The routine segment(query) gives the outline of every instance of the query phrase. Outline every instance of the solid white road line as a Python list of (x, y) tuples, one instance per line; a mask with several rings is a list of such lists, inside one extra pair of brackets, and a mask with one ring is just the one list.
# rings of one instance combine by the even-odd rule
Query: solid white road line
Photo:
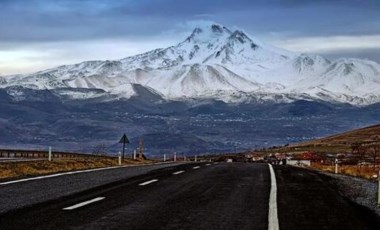
[(201, 166), (197, 166), (193, 167), (193, 169), (199, 169), (200, 167)]
[(147, 181), (139, 184), (139, 186), (144, 186), (158, 181), (158, 179), (152, 179), (154, 180)]
[(212, 164), (206, 164), (206, 166), (210, 166)]
[(177, 175), (185, 172), (186, 171), (176, 171), (178, 172), (174, 172), (173, 175)]
[(22, 179), (18, 180), (11, 181), (5, 182), (0, 183), (0, 185), (4, 185), (17, 183), (29, 181), (42, 179), (67, 175), (82, 173), (89, 172), (105, 170), (119, 168), (124, 167), (126, 166), (116, 166), (114, 167), (100, 168), (94, 169), (82, 170), (78, 171), (74, 171), (62, 173), (53, 174), (49, 175), (35, 177)]
[(279, 230), (279, 224), (277, 210), (277, 187), (275, 174), (273, 168), (271, 164), (269, 164), (269, 167), (271, 179), (271, 184), (270, 195), (269, 204), (268, 223), (268, 230)]
[(92, 203), (97, 202), (101, 200), (105, 199), (105, 197), (96, 197), (98, 198), (94, 198), (94, 199), (79, 203), (75, 205), (68, 207), (62, 209), (64, 210), (71, 210), (79, 208)]

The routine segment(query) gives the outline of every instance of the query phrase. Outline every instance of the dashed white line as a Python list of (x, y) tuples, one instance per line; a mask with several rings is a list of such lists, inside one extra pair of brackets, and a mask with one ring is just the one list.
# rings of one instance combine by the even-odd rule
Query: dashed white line
[(210, 166), (212, 164), (206, 164), (206, 166)]
[(199, 169), (200, 167), (201, 166), (197, 166), (193, 167), (193, 169)]
[(144, 186), (158, 181), (158, 179), (152, 179), (154, 180), (147, 181), (139, 184), (139, 186)]
[(75, 205), (64, 208), (62, 209), (65, 210), (71, 210), (79, 208), (92, 203), (97, 202), (101, 200), (105, 199), (105, 197), (96, 197), (98, 198), (94, 198), (94, 199), (79, 203)]
[(178, 172), (174, 172), (173, 175), (177, 175), (185, 172), (186, 171), (176, 171)]
[(271, 164), (269, 164), (269, 167), (271, 179), (271, 184), (270, 195), (269, 204), (268, 223), (268, 230), (279, 230), (279, 224), (277, 210), (277, 190), (276, 179), (275, 174), (273, 168)]

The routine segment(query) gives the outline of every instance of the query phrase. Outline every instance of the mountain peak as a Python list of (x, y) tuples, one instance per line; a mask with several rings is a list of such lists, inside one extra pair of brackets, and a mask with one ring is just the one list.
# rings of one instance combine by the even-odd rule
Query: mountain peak
[(190, 36), (186, 39), (184, 43), (192, 43), (192, 45), (202, 43), (208, 43), (210, 47), (216, 44), (221, 44), (222, 43), (226, 44), (231, 42), (237, 44), (250, 44), (253, 50), (260, 46), (255, 44), (249, 36), (241, 30), (232, 31), (226, 27), (216, 23), (204, 23), (206, 24), (197, 25)]
[(228, 32), (226, 33), (231, 33), (231, 31), (226, 27), (222, 26), (218, 24), (212, 24), (211, 27), (211, 31), (214, 33), (223, 33)]
[(191, 42), (189, 41), (203, 42), (207, 42), (211, 39), (221, 37), (226, 37), (231, 35), (232, 33), (228, 28), (219, 24), (213, 23), (209, 24), (207, 24), (197, 25), (191, 34), (186, 40), (186, 41)]
[(204, 32), (220, 34), (225, 33), (231, 34), (233, 32), (226, 27), (222, 25), (215, 23), (205, 23), (203, 24), (198, 24), (193, 31), (193, 33), (199, 33)]
[(244, 32), (240, 30), (237, 30), (235, 31), (231, 34), (230, 39), (237, 40), (241, 43), (249, 42), (253, 42), (252, 41)]
[[(157, 49), (141, 54), (114, 61), (91, 61), (49, 69), (32, 74), (7, 77), (0, 77), (0, 89), (17, 86), (21, 86), (32, 89), (48, 89), (59, 90), (61, 96), (66, 98), (69, 91), (72, 98), (97, 98), (103, 97), (129, 98), (136, 93), (130, 84), (140, 84), (157, 92), (167, 99), (204, 98), (220, 99), (228, 102), (232, 100), (242, 102), (258, 94), (261, 100), (279, 100), (271, 97), (278, 94), (287, 100), (292, 100), (296, 97), (364, 105), (380, 102), (380, 65), (372, 61), (355, 59), (340, 59), (332, 62), (320, 56), (299, 54), (277, 48), (248, 35), (241, 30), (231, 30), (226, 27), (216, 23), (200, 23), (187, 39), (173, 46)], [(94, 90), (101, 90), (94, 93), (82, 89)]]

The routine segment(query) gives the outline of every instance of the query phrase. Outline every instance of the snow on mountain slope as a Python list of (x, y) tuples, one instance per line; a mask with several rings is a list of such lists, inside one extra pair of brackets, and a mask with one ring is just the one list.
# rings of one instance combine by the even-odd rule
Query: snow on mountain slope
[[(114, 61), (88, 61), (73, 65), (66, 65), (26, 75), (19, 75), (0, 77), (0, 88), (19, 86), (32, 89), (53, 89), (65, 96), (70, 96), (69, 89), (100, 89), (114, 98), (128, 98), (137, 94), (133, 85), (141, 85), (167, 99), (185, 100), (189, 98), (212, 98), (219, 99), (229, 102), (243, 102), (255, 100), (262, 101), (276, 101), (285, 102), (303, 98), (314, 99), (363, 105), (380, 102), (380, 64), (371, 61), (355, 59), (342, 59), (332, 62), (320, 56), (294, 53), (271, 46), (248, 36), (241, 30), (233, 31), (223, 26), (216, 24), (197, 26), (188, 38), (174, 46), (156, 50)], [(101, 95), (99, 92), (73, 91), (72, 98), (89, 98)]]
[(152, 88), (159, 88), (161, 93), (167, 97), (171, 98), (190, 97), (196, 97), (204, 95), (208, 95), (213, 92), (220, 91), (244, 91), (244, 92), (256, 90), (260, 89), (260, 85), (254, 82), (246, 80), (246, 79), (230, 71), (224, 67), (219, 65), (208, 65), (195, 64), (191, 65), (184, 65), (177, 68), (165, 69), (161, 69), (150, 73), (155, 76), (146, 82), (136, 82)]
[(303, 79), (291, 88), (291, 92), (295, 93), (300, 92), (308, 93), (310, 95), (318, 97), (318, 94), (324, 93), (329, 95), (337, 101), (343, 102), (347, 102), (355, 104), (369, 104), (378, 102), (376, 98), (378, 98), (380, 94), (380, 65), (371, 61), (355, 59), (340, 59), (328, 65), (326, 71), (315, 77)]

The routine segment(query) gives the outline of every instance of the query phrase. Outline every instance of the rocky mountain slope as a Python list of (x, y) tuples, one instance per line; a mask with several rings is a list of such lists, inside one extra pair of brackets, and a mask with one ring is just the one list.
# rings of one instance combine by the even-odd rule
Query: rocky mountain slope
[(48, 89), (60, 98), (71, 99), (95, 99), (107, 101), (123, 98), (129, 98), (137, 94), (134, 85), (139, 85), (149, 91), (161, 96), (165, 100), (173, 100), (184, 101), (196, 99), (215, 99), (230, 103), (266, 102), (287, 103), (302, 99), (324, 101), (335, 103), (339, 102), (357, 105), (367, 105), (380, 102), (380, 64), (371, 61), (356, 59), (341, 59), (332, 61), (320, 56), (294, 53), (271, 46), (256, 39), (252, 39), (240, 30), (233, 31), (221, 25), (215, 24), (196, 27), (188, 38), (176, 45), (162, 49), (158, 49), (138, 55), (112, 61), (88, 61), (73, 65), (66, 65), (31, 74), (0, 77), (0, 88), (4, 88), (8, 94), (16, 100), (22, 100), (22, 93), (24, 88), (37, 90)]

